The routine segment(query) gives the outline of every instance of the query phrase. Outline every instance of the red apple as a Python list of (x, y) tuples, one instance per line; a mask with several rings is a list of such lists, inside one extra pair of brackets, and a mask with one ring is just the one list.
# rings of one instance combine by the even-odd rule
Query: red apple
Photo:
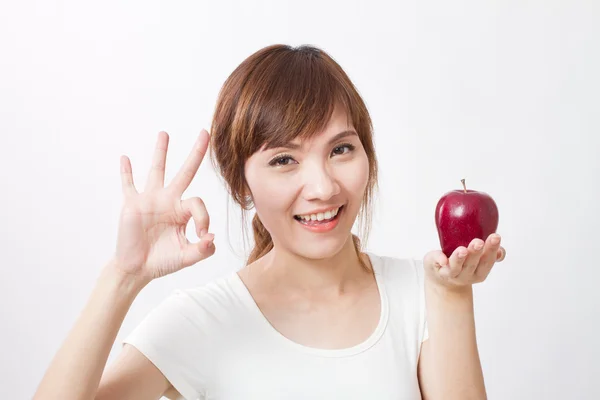
[(498, 226), (499, 216), (497, 205), (491, 196), (483, 192), (466, 189), (465, 179), (461, 179), (463, 190), (453, 190), (443, 195), (438, 202), (435, 213), (435, 220), (441, 247), (444, 254), (449, 258), (457, 247), (462, 246), (467, 247), (473, 239), (478, 238), (485, 241), (490, 234), (495, 233)]

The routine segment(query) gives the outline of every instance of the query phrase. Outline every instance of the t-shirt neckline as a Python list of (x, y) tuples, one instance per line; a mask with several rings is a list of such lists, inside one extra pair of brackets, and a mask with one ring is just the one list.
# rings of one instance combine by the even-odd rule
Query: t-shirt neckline
[(376, 256), (369, 252), (365, 252), (369, 258), (373, 268), (380, 299), (380, 317), (376, 327), (369, 337), (362, 342), (350, 347), (337, 349), (329, 349), (312, 347), (300, 344), (292, 340), (285, 336), (274, 327), (271, 324), (260, 309), (246, 286), (239, 276), (237, 272), (234, 272), (232, 280), (238, 289), (237, 292), (241, 297), (243, 302), (248, 306), (268, 335), (282, 345), (287, 346), (303, 353), (324, 357), (345, 357), (355, 355), (365, 351), (377, 343), (383, 334), (387, 325), (389, 313), (388, 297), (386, 292), (381, 265), (381, 260)]

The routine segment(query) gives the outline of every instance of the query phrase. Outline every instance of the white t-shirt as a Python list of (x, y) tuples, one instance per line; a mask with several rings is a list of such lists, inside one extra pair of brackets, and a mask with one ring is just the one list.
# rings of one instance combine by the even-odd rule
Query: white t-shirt
[(422, 261), (394, 258), (367, 253), (373, 266), (381, 300), (381, 312), (378, 325), (368, 339), (352, 347), (343, 349), (319, 349), (301, 345), (283, 336), (265, 318), (237, 273), (232, 273), (197, 288), (176, 291), (151, 312), (124, 341), (136, 347), (155, 365), (186, 400), (199, 399), (238, 400), (377, 399), (412, 400), (421, 399), (417, 376), (417, 365), (421, 344), (427, 337)]

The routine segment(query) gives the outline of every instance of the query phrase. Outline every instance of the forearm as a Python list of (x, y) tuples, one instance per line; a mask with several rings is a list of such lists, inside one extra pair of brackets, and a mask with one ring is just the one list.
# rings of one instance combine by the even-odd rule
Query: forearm
[(429, 342), (431, 353), (431, 368), (435, 378), (433, 387), (436, 398), (448, 400), (456, 399), (465, 400), (482, 400), (487, 398), (484, 383), (484, 379), (477, 346), (475, 328), (472, 285), (456, 291), (451, 291), (432, 284), (426, 284), (426, 300), (428, 316)]
[(109, 262), (103, 269), (89, 298), (84, 308), (66, 339), (54, 357), (41, 382), (34, 396), (34, 400), (50, 399), (93, 399), (95, 395), (111, 349), (117, 334), (128, 311), (138, 293), (145, 285), (129, 276), (118, 273), (113, 262)]

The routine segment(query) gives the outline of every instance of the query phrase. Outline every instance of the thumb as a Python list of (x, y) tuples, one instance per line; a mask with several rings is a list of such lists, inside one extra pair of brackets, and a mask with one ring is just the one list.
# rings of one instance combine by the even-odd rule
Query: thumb
[(439, 250), (434, 250), (427, 253), (423, 260), (425, 268), (429, 269), (437, 273), (443, 277), (447, 277), (450, 269), (449, 266), (449, 260), (447, 256), (443, 252)]
[(431, 268), (437, 271), (444, 267), (448, 265), (449, 261), (443, 252), (438, 250), (434, 250), (427, 253), (424, 258), (423, 262), (426, 267)]
[(183, 251), (183, 258), (182, 262), (184, 267), (187, 267), (195, 264), (209, 257), (214, 254), (215, 250), (214, 239), (214, 233), (207, 233), (202, 236), (200, 241), (195, 243), (189, 242), (186, 246)]

